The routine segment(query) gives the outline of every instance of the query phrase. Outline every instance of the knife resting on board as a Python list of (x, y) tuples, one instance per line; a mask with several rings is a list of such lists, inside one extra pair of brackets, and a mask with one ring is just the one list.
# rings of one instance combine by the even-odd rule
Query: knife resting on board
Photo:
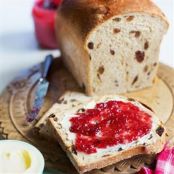
[(34, 99), (32, 103), (31, 110), (27, 116), (27, 120), (28, 122), (32, 122), (37, 116), (44, 102), (44, 98), (46, 95), (48, 90), (49, 84), (49, 83), (46, 78), (51, 65), (53, 60), (53, 56), (51, 55), (47, 55), (44, 62), (41, 65), (41, 76), (38, 81), (36, 85), (36, 89), (34, 95)]

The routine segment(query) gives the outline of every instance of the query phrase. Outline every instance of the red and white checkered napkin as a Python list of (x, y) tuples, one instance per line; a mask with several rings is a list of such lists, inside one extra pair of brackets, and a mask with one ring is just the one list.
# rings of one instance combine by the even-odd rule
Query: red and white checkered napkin
[(139, 173), (140, 174), (174, 174), (174, 147), (172, 148), (170, 148), (166, 146), (162, 152), (157, 156), (157, 162), (155, 170), (153, 171), (150, 169), (145, 167), (143, 168), (142, 169)]
[(139, 174), (154, 174), (154, 173), (151, 169), (144, 167), (140, 170), (141, 171), (137, 173)]

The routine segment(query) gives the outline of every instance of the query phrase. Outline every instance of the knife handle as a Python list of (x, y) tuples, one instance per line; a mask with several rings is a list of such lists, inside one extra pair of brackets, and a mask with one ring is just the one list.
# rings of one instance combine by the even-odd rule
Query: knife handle
[(41, 71), (41, 78), (45, 79), (47, 76), (48, 72), (53, 60), (53, 56), (51, 55), (47, 55), (43, 63), (42, 62)]

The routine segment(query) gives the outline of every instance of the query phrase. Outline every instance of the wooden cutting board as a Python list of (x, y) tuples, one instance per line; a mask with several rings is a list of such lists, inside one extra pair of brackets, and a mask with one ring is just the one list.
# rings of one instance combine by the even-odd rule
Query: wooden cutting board
[[(62, 173), (69, 173), (73, 174), (77, 173), (64, 153), (59, 146), (58, 143), (51, 139), (47, 139), (37, 134), (33, 133), (33, 127), (37, 125), (38, 121), (41, 117), (58, 99), (64, 92), (68, 90), (75, 91), (79, 91), (83, 92), (83, 89), (80, 89), (71, 75), (64, 67), (61, 61), (62, 60), (58, 58), (54, 60), (48, 76), (48, 79), (50, 82), (49, 90), (47, 95), (43, 106), (40, 112), (37, 120), (31, 124), (28, 124), (25, 120), (25, 115), (29, 112), (31, 105), (31, 101), (36, 84), (37, 81), (40, 76), (39, 69), (40, 71), (40, 65), (35, 66), (31, 69), (22, 71), (17, 78), (12, 81), (5, 89), (0, 97), (0, 134), (2, 134), (4, 138), (11, 139), (15, 139), (29, 142), (33, 144), (39, 148), (44, 155), (46, 162), (47, 168), (56, 170), (56, 173), (62, 171)], [(172, 144), (174, 141), (174, 94), (174, 69), (171, 68), (163, 64), (160, 64), (157, 78), (153, 87), (149, 88), (136, 92), (125, 94), (127, 96), (136, 99), (152, 108), (156, 112), (159, 117), (165, 124), (167, 128), (169, 136), (168, 139), (170, 139)], [(97, 170), (91, 173), (105, 174), (108, 172), (116, 174), (117, 173), (132, 173), (138, 170), (142, 166), (144, 162), (149, 163), (152, 161), (148, 156), (139, 156), (132, 159), (124, 161), (108, 168), (101, 170)]]

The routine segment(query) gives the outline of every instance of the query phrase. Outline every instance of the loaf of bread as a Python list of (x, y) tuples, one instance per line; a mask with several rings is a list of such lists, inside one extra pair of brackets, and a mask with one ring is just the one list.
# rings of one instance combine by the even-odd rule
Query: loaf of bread
[(84, 87), (88, 95), (93, 95), (123, 93), (140, 89), (151, 86), (153, 83), (157, 70), (159, 59), (159, 51), (161, 41), (168, 28), (168, 24), (166, 18), (159, 8), (150, 0), (64, 0), (56, 16), (56, 33), (65, 64), (78, 82), (80, 86)]
[(53, 134), (63, 149), (65, 151), (79, 173), (83, 173), (95, 169), (99, 169), (116, 163), (122, 160), (127, 159), (140, 154), (155, 154), (159, 152), (164, 148), (166, 133), (164, 126), (162, 124), (152, 111), (147, 107), (132, 99), (118, 96), (110, 96), (90, 98), (80, 93), (76, 93), (68, 92), (62, 98), (60, 104), (56, 104), (49, 112), (50, 116), (48, 122), (52, 129)]

